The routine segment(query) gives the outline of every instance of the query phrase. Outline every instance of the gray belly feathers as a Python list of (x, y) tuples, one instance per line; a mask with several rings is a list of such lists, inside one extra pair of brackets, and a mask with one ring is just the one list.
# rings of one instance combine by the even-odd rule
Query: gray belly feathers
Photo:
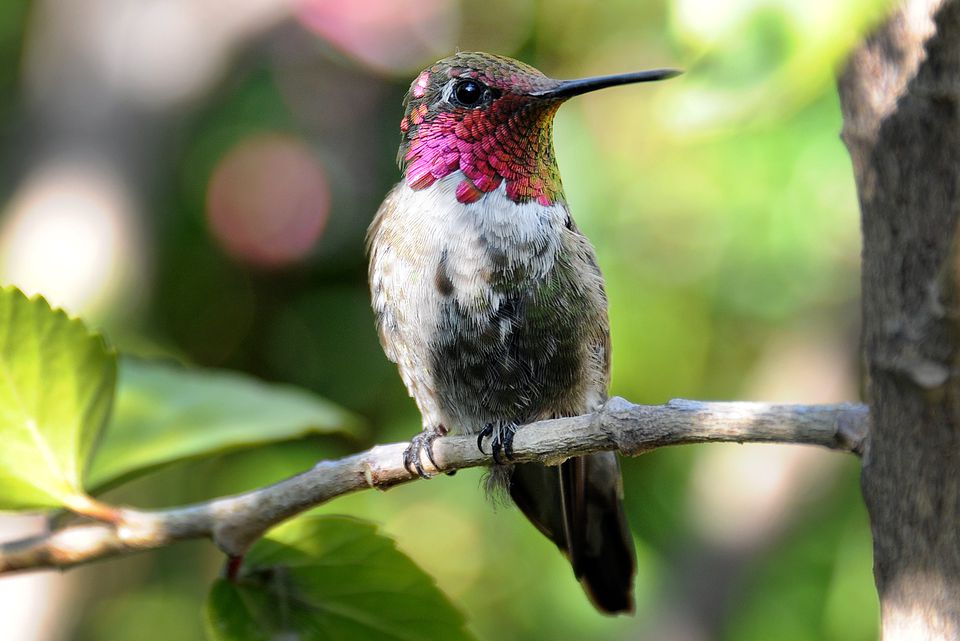
[(452, 432), (475, 433), (494, 421), (521, 424), (544, 418), (584, 413), (593, 409), (605, 399), (609, 366), (606, 300), (601, 277), (588, 241), (571, 226), (565, 205), (516, 204), (495, 191), (475, 205), (449, 207), (449, 202), (399, 185), (384, 204), (370, 231), (371, 281), (379, 331), (388, 356), (398, 364), (407, 387), (423, 413), (425, 429), (439, 425)]
[(570, 277), (570, 266), (560, 261), (545, 274), (532, 279), (491, 284), (495, 294), (487, 306), (466, 306), (453, 290), (439, 300), (438, 327), (430, 342), (430, 359), (436, 390), (445, 414), (457, 417), (463, 431), (474, 431), (485, 423), (503, 421), (521, 424), (555, 414), (569, 404), (571, 391), (576, 395), (589, 356), (579, 343), (588, 334), (584, 324), (597, 319), (587, 312), (587, 300), (584, 293)]

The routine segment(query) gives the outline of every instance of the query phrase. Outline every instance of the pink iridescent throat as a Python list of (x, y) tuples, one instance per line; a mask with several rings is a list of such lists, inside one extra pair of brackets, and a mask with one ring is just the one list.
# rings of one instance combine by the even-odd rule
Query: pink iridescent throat
[(560, 102), (548, 102), (521, 95), (505, 94), (484, 109), (457, 109), (429, 114), (427, 104), (416, 105), (402, 121), (401, 129), (410, 140), (402, 158), (407, 183), (414, 190), (426, 188), (441, 178), (459, 170), (466, 176), (457, 186), (456, 197), (460, 203), (473, 203), (505, 182), (505, 193), (510, 200), (520, 203), (534, 201), (546, 206), (565, 200), (552, 146), (552, 120)]

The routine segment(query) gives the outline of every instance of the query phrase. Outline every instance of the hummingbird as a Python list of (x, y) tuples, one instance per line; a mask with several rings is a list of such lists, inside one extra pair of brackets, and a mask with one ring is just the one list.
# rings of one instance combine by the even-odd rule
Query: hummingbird
[(671, 78), (680, 72), (662, 69), (572, 80), (556, 80), (515, 59), (479, 52), (459, 52), (424, 69), (413, 81), (404, 101), (398, 162), (403, 179), (389, 192), (368, 229), (369, 280), (379, 339), (421, 412), (423, 429), (404, 451), (403, 464), (424, 478), (423, 454), (433, 463), (434, 440), (451, 433), (476, 435), (479, 449), (487, 439), (494, 459), (487, 488), (508, 495), (525, 516), (566, 555), (592, 603), (604, 613), (632, 613), (635, 549), (623, 507), (622, 479), (616, 453), (607, 452), (572, 458), (556, 466), (511, 462), (513, 434), (520, 424), (593, 412), (606, 401), (610, 375), (610, 338), (604, 282), (592, 245), (573, 221), (563, 190), (551, 138), (554, 115), (567, 98), (606, 87)]

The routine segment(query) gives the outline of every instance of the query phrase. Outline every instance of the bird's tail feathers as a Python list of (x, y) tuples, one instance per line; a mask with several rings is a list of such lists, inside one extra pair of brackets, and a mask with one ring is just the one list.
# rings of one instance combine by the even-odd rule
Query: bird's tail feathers
[[(604, 452), (568, 460), (556, 468), (529, 463), (515, 465), (509, 478), (510, 495), (526, 517), (569, 558), (575, 574), (598, 610), (609, 613), (633, 613), (633, 581), (636, 569), (635, 548), (623, 508), (623, 494), (619, 463), (614, 453)], [(498, 474), (495, 467), (491, 474)]]

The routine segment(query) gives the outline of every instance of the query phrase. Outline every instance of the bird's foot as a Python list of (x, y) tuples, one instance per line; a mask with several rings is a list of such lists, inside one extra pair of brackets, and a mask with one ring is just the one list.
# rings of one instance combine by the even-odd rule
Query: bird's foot
[(442, 427), (435, 430), (428, 429), (419, 433), (412, 438), (410, 443), (403, 453), (403, 459), (404, 467), (412, 473), (418, 474), (421, 478), (428, 479), (433, 476), (427, 473), (423, 468), (422, 461), (422, 452), (426, 451), (427, 457), (431, 464), (439, 470), (440, 466), (436, 462), (432, 451), (433, 443), (437, 439), (444, 435), (447, 432)]
[(479, 432), (477, 440), (477, 446), (482, 453), (485, 453), (483, 447), (483, 439), (489, 437), (491, 441), (492, 454), (495, 463), (501, 465), (513, 459), (513, 441), (517, 426), (512, 423), (489, 423)]

